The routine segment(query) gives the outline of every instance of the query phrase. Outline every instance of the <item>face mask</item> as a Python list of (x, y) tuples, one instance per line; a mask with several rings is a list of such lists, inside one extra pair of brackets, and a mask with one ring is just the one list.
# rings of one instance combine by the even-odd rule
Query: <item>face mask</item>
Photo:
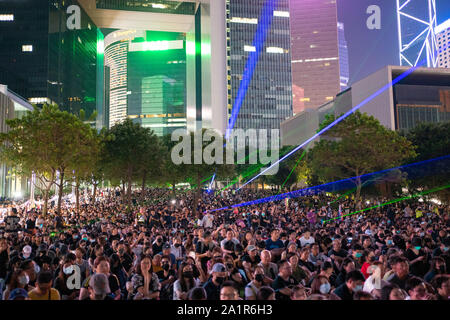
[(29, 279), (28, 275), (23, 276), (19, 277), (19, 279), (18, 279), (20, 284), (25, 286), (26, 285), (29, 283)]
[(362, 255), (362, 253), (356, 253), (355, 256), (356, 258), (360, 258)]
[(392, 240), (388, 240), (387, 243), (387, 245), (392, 245)]
[(262, 274), (259, 274), (255, 275), (255, 280), (261, 283), (262, 283), (264, 279), (264, 275)]
[(442, 264), (439, 268), (439, 272), (442, 274), (446, 273), (445, 272), (445, 266), (443, 265)]
[(450, 247), (444, 247), (444, 252), (447, 252), (449, 248)]
[(170, 268), (169, 264), (166, 263), (162, 265), (163, 270), (168, 271)]
[(93, 243), (97, 240), (94, 239), (91, 239), (90, 242)]
[(40, 271), (40, 266), (37, 264), (35, 264), (34, 267), (35, 272), (37, 275)]
[(321, 284), (319, 289), (322, 294), (328, 294), (331, 289), (331, 287), (329, 283), (323, 283), (325, 284)]
[(416, 246), (414, 247), (416, 250), (420, 250), (421, 248), (421, 246)]
[(89, 239), (87, 237), (83, 237), (82, 240), (87, 241)]
[(225, 277), (216, 277), (216, 282), (220, 285), (225, 281)]
[(363, 288), (363, 286), (361, 285), (357, 285), (353, 290), (354, 292), (358, 292), (362, 290)]
[(73, 271), (73, 265), (72, 265), (68, 267), (64, 267), (63, 269), (63, 273), (67, 275), (72, 273)]
[(72, 238), (77, 239), (78, 239), (78, 235), (76, 235)]
[(178, 243), (174, 245), (177, 249), (178, 248), (182, 245)]

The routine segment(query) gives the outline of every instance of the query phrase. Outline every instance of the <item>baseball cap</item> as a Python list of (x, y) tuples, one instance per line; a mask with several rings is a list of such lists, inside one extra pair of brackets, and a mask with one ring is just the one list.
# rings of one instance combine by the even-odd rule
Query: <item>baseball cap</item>
[(96, 274), (92, 275), (89, 282), (89, 286), (93, 289), (96, 295), (105, 295), (111, 293), (111, 291), (109, 285), (107, 276), (99, 273), (100, 274)]
[(169, 243), (166, 243), (164, 244), (162, 249), (170, 249), (171, 248)]
[(247, 248), (247, 251), (250, 252), (254, 250), (258, 250), (257, 249), (255, 246), (251, 245), (250, 244)]
[(224, 264), (220, 263), (216, 263), (216, 265), (215, 263), (211, 271), (212, 272), (226, 272), (227, 270), (227, 269)]
[(9, 296), (8, 300), (16, 300), (18, 298), (28, 298), (28, 294), (26, 290), (22, 288), (17, 288), (13, 290), (12, 290)]

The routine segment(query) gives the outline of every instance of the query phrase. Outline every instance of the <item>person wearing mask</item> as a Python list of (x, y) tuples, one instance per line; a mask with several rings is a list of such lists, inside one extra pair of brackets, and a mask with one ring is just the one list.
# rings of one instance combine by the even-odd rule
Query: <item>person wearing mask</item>
[(289, 287), (297, 285), (299, 283), (292, 276), (292, 267), (289, 262), (290, 261), (284, 260), (279, 261), (279, 271), (278, 275), (272, 283), (272, 288), (276, 291), (277, 300), (289, 300), (292, 292)]
[(365, 279), (361, 272), (356, 270), (349, 272), (346, 276), (346, 278), (345, 283), (341, 285), (334, 290), (334, 294), (338, 296), (343, 300), (353, 300), (353, 295), (354, 293), (362, 290)]
[(61, 300), (60, 293), (56, 288), (52, 288), (52, 273), (43, 271), (39, 273), (36, 284), (37, 284), (36, 288), (35, 288), (28, 293), (30, 300)]
[(311, 294), (320, 294), (326, 297), (326, 300), (341, 300), (337, 295), (330, 291), (332, 287), (327, 277), (322, 275), (319, 275), (315, 277), (314, 278), (311, 285)]
[(7, 282), (6, 288), (3, 293), (3, 300), (8, 300), (9, 296), (10, 293), (15, 289), (19, 288), (24, 289), (28, 292), (35, 288), (30, 285), (29, 284), (29, 277), (26, 271), (22, 269), (19, 268), (13, 272), (8, 283)]
[(212, 276), (203, 286), (207, 294), (207, 300), (220, 300), (220, 288), (223, 283), (227, 280), (228, 274), (227, 269), (224, 264), (220, 263), (216, 263), (212, 268), (211, 272)]
[(245, 288), (245, 300), (256, 300), (259, 290), (264, 284), (264, 279), (265, 277), (263, 268), (259, 266), (255, 268), (255, 270), (253, 274), (253, 280), (249, 282)]
[(69, 253), (64, 259), (58, 275), (55, 281), (55, 287), (58, 291), (61, 296), (61, 300), (75, 300), (75, 298), (79, 296), (79, 290), (75, 289), (69, 289), (67, 285), (69, 282), (69, 278), (76, 272), (74, 267), (75, 259), (76, 259), (75, 254)]
[(174, 291), (173, 296), (173, 300), (188, 300), (188, 295), (189, 291), (195, 287), (200, 286), (200, 280), (194, 277), (193, 268), (191, 264), (184, 262), (180, 265), (178, 279), (174, 282), (173, 291)]
[(418, 277), (424, 277), (428, 270), (428, 255), (422, 247), (422, 239), (418, 237), (414, 237), (411, 241), (411, 247), (407, 249), (405, 253), (405, 257), (409, 260), (410, 269), (410, 273)]
[(171, 296), (172, 289), (173, 289), (172, 285), (175, 281), (176, 280), (176, 276), (175, 271), (171, 268), (171, 264), (170, 257), (168, 256), (163, 256), (161, 260), (161, 265), (163, 270), (160, 271), (156, 273), (159, 279), (161, 287), (161, 292), (160, 299), (163, 300), (172, 300), (174, 296)]

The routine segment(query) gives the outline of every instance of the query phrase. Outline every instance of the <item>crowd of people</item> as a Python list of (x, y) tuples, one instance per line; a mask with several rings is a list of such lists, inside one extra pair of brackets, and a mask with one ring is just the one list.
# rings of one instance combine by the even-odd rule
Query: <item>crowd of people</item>
[(411, 199), (352, 214), (367, 207), (383, 203), (385, 199), (372, 199), (370, 203), (330, 194), (316, 194), (281, 201), (253, 204), (232, 209), (231, 205), (272, 195), (273, 191), (246, 190), (203, 193), (195, 204), (192, 192), (173, 193), (167, 189), (149, 189), (143, 195), (136, 191), (130, 203), (119, 191), (106, 189), (100, 191), (97, 197), (82, 201), (79, 210), (69, 201), (63, 203), (61, 213), (52, 205), (44, 217), (41, 207), (22, 206), (20, 202), (4, 205), (0, 225), (0, 292), (2, 300), (303, 300), (448, 300), (450, 296), (450, 230), (449, 207)]

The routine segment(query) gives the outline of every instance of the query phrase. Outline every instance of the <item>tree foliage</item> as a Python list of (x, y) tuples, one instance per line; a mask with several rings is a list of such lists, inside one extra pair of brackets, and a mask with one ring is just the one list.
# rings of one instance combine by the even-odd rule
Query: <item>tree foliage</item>
[[(359, 198), (361, 187), (360, 175), (401, 165), (407, 159), (415, 157), (414, 147), (410, 141), (396, 132), (387, 129), (375, 118), (364, 113), (355, 112), (328, 130), (321, 139), (308, 153), (308, 162), (312, 172), (323, 183), (345, 178), (356, 177), (353, 181), (358, 189), (355, 197)], [(323, 128), (335, 120), (333, 116), (328, 116), (319, 128)]]

